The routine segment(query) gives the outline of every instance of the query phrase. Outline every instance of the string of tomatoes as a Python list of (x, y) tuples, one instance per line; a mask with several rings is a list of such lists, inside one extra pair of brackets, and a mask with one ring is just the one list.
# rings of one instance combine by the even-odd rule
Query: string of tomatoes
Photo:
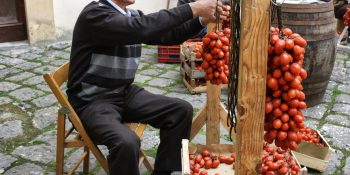
[(268, 51), (269, 58), (268, 61), (267, 86), (265, 113), (265, 124), (264, 128), (266, 132), (264, 136), (265, 141), (269, 143), (275, 142), (275, 145), (284, 149), (288, 149), (296, 150), (298, 144), (302, 141), (302, 136), (298, 129), (304, 128), (304, 116), (301, 110), (306, 108), (305, 95), (302, 91), (303, 87), (301, 83), (303, 79), (307, 79), (307, 72), (302, 67), (307, 41), (298, 34), (293, 32), (290, 28), (284, 28), (281, 33), (278, 28), (271, 27), (271, 36)]

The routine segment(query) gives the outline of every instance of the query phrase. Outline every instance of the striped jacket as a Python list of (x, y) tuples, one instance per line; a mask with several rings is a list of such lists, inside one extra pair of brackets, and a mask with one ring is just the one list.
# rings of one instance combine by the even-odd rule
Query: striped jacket
[(135, 11), (131, 10), (133, 16), (129, 17), (123, 15), (104, 0), (97, 2), (93, 1), (84, 8), (78, 18), (74, 28), (71, 52), (67, 94), (69, 100), (72, 104), (74, 108), (82, 107), (94, 100), (113, 98), (123, 96), (125, 89), (134, 82), (135, 73), (139, 64), (141, 55), (141, 43), (165, 45), (172, 45), (181, 43), (197, 33), (203, 28), (200, 24), (198, 18), (193, 18), (191, 7), (187, 4), (168, 10), (162, 10), (157, 13), (146, 15), (139, 11)]

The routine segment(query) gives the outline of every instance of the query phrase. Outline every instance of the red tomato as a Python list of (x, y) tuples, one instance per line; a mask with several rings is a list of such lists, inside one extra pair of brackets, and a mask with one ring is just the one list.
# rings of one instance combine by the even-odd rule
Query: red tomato
[(218, 167), (220, 163), (220, 161), (216, 159), (217, 160), (214, 160), (212, 164), (212, 168), (214, 168), (214, 169)]
[(206, 168), (204, 169), (208, 169), (212, 168), (212, 160), (208, 160), (207, 162), (206, 160), (204, 167)]
[(285, 47), (285, 43), (286, 44), (284, 40), (280, 39), (275, 43), (275, 45), (274, 49), (276, 54), (281, 54), (283, 51)]
[(283, 131), (278, 131), (277, 136), (278, 139), (281, 140), (281, 141), (286, 139), (287, 137), (287, 133)]
[(285, 52), (281, 54), (280, 57), (280, 65), (283, 66), (288, 65), (291, 61), (289, 56), (288, 53)]
[(202, 38), (202, 41), (204, 45), (208, 45), (210, 42), (210, 38), (206, 37)]
[(285, 49), (288, 50), (292, 50), (294, 47), (294, 41), (291, 39), (286, 39), (286, 44)]

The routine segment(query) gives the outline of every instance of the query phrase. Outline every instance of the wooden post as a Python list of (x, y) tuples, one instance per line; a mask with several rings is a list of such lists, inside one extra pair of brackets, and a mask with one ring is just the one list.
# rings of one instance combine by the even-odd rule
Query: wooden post
[(265, 106), (266, 77), (267, 69), (269, 25), (270, 17), (270, 0), (242, 0), (242, 9), (240, 45), (240, 54), (238, 96), (238, 104), (237, 108), (238, 114), (238, 121), (236, 139), (237, 137), (237, 146), (236, 173), (239, 175), (247, 175), (258, 174), (261, 169), (261, 154), (263, 146), (263, 142)]
[(207, 113), (206, 137), (206, 141), (207, 145), (214, 144), (219, 144), (220, 142), (220, 106), (221, 86), (219, 85), (214, 85), (208, 82), (207, 85), (207, 103), (206, 107)]

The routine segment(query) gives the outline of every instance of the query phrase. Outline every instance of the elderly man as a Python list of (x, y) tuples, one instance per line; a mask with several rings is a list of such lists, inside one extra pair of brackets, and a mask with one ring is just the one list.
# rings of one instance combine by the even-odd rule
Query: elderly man
[[(172, 171), (181, 171), (181, 159), (180, 152), (182, 139), (188, 139), (190, 134), (193, 111), (192, 105), (181, 99), (152, 94), (142, 88), (132, 84), (141, 56), (141, 43), (152, 44), (172, 45), (181, 43), (201, 31), (206, 24), (215, 21), (217, 0), (200, 0), (179, 6), (169, 10), (163, 10), (145, 16), (141, 11), (130, 10), (127, 6), (133, 4), (135, 0), (101, 0), (97, 2), (93, 1), (85, 7), (78, 18), (74, 29), (71, 53), (68, 86), (67, 93), (69, 100), (78, 114), (89, 135), (96, 144), (106, 145), (109, 151), (108, 162), (111, 175), (139, 175), (138, 164), (140, 141), (136, 135), (121, 123), (126, 122), (143, 122), (160, 129), (160, 143), (156, 157), (154, 175), (169, 175)], [(218, 14), (223, 15), (220, 2)]]

